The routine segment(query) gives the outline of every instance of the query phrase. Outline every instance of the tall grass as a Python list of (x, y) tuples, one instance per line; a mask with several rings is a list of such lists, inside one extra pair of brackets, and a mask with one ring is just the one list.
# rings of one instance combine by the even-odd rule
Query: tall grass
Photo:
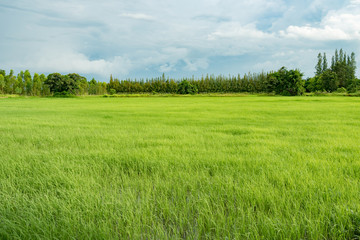
[(0, 239), (7, 239), (360, 239), (360, 145), (360, 100), (356, 98), (330, 97), (261, 97), (111, 98), (92, 97), (69, 99), (39, 98), (14, 98), (0, 99)]

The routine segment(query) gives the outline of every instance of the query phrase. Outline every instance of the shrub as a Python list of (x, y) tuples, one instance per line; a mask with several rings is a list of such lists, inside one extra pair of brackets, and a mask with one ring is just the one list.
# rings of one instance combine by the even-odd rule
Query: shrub
[(284, 96), (291, 96), (292, 94), (287, 90), (283, 90), (285, 91), (282, 91), (281, 95)]
[(345, 93), (348, 91), (343, 87), (339, 88), (338, 88), (336, 92), (339, 93)]
[(275, 91), (276, 94), (279, 94), (287, 96), (301, 95), (305, 92), (304, 83), (305, 83), (303, 79), (302, 78), (303, 74), (297, 69), (293, 70), (288, 70), (284, 67), (283, 67), (276, 72), (273, 72), (267, 75), (267, 79), (265, 81), (265, 87), (267, 92), (269, 93)]
[(114, 89), (110, 89), (109, 94), (112, 95), (116, 94), (116, 90)]
[(185, 80), (183, 80), (183, 81), (179, 83), (177, 91), (178, 94), (194, 94), (198, 93), (198, 90), (196, 86), (192, 85), (189, 81)]
[(74, 97), (76, 96), (66, 91), (61, 91), (63, 92), (55, 92), (53, 96), (54, 97), (65, 98), (69, 98)]

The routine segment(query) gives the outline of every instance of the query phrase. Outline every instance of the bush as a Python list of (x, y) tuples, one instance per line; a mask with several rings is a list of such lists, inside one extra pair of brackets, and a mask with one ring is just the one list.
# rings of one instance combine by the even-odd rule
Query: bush
[(345, 93), (348, 91), (343, 87), (339, 88), (338, 88), (336, 92), (339, 93)]
[(305, 83), (303, 79), (302, 78), (303, 74), (297, 69), (293, 70), (288, 70), (284, 67), (283, 67), (276, 72), (273, 72), (267, 75), (267, 77), (265, 81), (265, 87), (267, 92), (269, 93), (275, 91), (276, 94), (284, 95), (285, 96), (289, 96), (302, 95), (305, 91), (304, 85)]
[(360, 97), (360, 91), (356, 91), (358, 92), (350, 93), (349, 92), (349, 96), (353, 96)]
[(69, 98), (74, 97), (76, 96), (66, 91), (62, 91), (64, 92), (55, 92), (53, 96), (54, 97), (65, 98)]
[(283, 91), (282, 91), (281, 95), (284, 96), (292, 96), (292, 95), (289, 91), (285, 90)]
[(185, 80), (184, 80), (180, 83), (179, 83), (177, 91), (178, 94), (194, 94), (198, 93), (198, 90), (196, 86), (192, 85), (189, 81)]
[(314, 94), (316, 96), (324, 96), (328, 95), (328, 92), (324, 91), (317, 90), (319, 91), (315, 91)]
[(116, 94), (116, 90), (114, 89), (110, 89), (109, 94), (112, 95)]

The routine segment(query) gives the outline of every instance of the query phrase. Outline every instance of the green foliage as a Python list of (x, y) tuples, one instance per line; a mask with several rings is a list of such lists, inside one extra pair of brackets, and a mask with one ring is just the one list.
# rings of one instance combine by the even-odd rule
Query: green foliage
[(315, 76), (319, 76), (323, 73), (328, 69), (328, 64), (327, 60), (326, 53), (322, 53), (324, 54), (322, 56), (321, 53), (319, 53), (317, 59), (318, 57), (318, 61), (315, 67), (316, 73), (315, 71)]
[(33, 79), (33, 87), (32, 92), (34, 96), (40, 96), (41, 94), (42, 83), (40, 78), (39, 74), (35, 73)]
[(47, 78), (44, 83), (47, 85), (52, 93), (61, 92), (67, 91), (67, 89), (66, 85), (63, 80), (63, 76), (59, 73), (52, 73), (47, 76)]
[(298, 70), (288, 70), (284, 67), (283, 67), (276, 72), (275, 72), (268, 74), (267, 79), (267, 81), (265, 85), (267, 88), (267, 92), (274, 92), (277, 94), (288, 96), (302, 95), (304, 92), (304, 82), (302, 78), (303, 74)]
[(356, 66), (355, 53), (352, 52), (350, 56), (345, 53), (341, 48), (339, 52), (336, 48), (335, 54), (332, 58), (331, 65), (330, 69), (327, 68), (327, 62), (325, 52), (322, 59), (319, 52), (318, 58), (318, 62), (315, 67), (316, 71), (316, 75), (314, 79), (310, 80), (306, 85), (307, 91), (316, 91), (325, 90), (329, 92), (333, 92), (340, 88), (345, 88), (349, 91), (357, 92), (357, 81), (355, 76)]
[(4, 93), (5, 82), (5, 78), (4, 75), (0, 74), (0, 93)]
[(319, 53), (317, 59), (318, 57), (318, 61), (315, 68), (316, 70), (315, 75), (318, 76), (323, 72), (323, 59), (321, 53)]
[(20, 74), (18, 74), (16, 82), (14, 86), (15, 88), (15, 93), (20, 95), (24, 93), (26, 93), (25, 90), (25, 86), (23, 76), (24, 76), (22, 71)]
[(21, 95), (23, 91), (20, 87), (16, 87), (15, 89), (15, 93)]
[(315, 76), (304, 81), (302, 78), (303, 74), (298, 69), (292, 70), (288, 70), (284, 67), (275, 72), (249, 73), (240, 76), (240, 74), (234, 76), (216, 75), (207, 75), (197, 78), (191, 77), (187, 77), (176, 80), (168, 77), (163, 74), (159, 77), (143, 79), (122, 79), (114, 78), (111, 74), (109, 83), (103, 82), (97, 82), (94, 78), (90, 81), (76, 73), (68, 74), (64, 76), (58, 73), (49, 74), (47, 78), (35, 73), (33, 78), (28, 70), (20, 72), (16, 77), (12, 70), (5, 77), (5, 71), (0, 69), (0, 76), (3, 75), (4, 79), (0, 79), (0, 92), (7, 94), (12, 94), (16, 93), (24, 95), (37, 96), (48, 96), (58, 92), (67, 92), (73, 95), (88, 95), (121, 94), (174, 94), (217, 93), (239, 93), (274, 94), (290, 96), (300, 95), (306, 92), (333, 92), (342, 87), (346, 88), (348, 93), (354, 93), (359, 91), (360, 82), (355, 76), (356, 66), (355, 53), (348, 55), (341, 49), (335, 51), (335, 55), (331, 59), (331, 66), (329, 69), (326, 53), (318, 54), (318, 59), (315, 69)]
[(114, 89), (110, 89), (109, 94), (112, 95), (116, 94), (116, 90)]
[(335, 91), (338, 93), (345, 93), (348, 91), (343, 87), (339, 88)]
[(97, 90), (97, 83), (95, 79), (93, 77), (92, 79), (89, 83), (89, 87), (88, 91), (89, 95), (96, 95), (97, 93), (96, 88)]
[(75, 95), (70, 93), (71, 92), (65, 91), (61, 92), (55, 92), (53, 95), (53, 97), (62, 98), (70, 98), (75, 97)]
[(2, 69), (0, 69), (0, 76), (1, 74), (4, 78), (6, 75), (6, 71)]
[(177, 93), (180, 94), (194, 94), (198, 92), (198, 90), (196, 86), (192, 85), (189, 81), (185, 80), (181, 81), (178, 85)]
[(74, 95), (80, 92), (80, 93), (84, 93), (84, 89), (87, 85), (87, 83), (86, 78), (74, 73), (62, 76), (60, 73), (52, 73), (54, 74), (49, 74), (47, 78), (44, 83), (47, 85), (52, 93), (61, 93), (66, 92), (70, 94), (70, 95)]
[(322, 65), (323, 63), (322, 68), (322, 72), (326, 72), (324, 71), (328, 70), (328, 63), (326, 55), (326, 53), (323, 53), (323, 56)]
[[(329, 69), (326, 69), (320, 76), (320, 80), (322, 84), (322, 89), (327, 91), (330, 92), (336, 91), (336, 88), (337, 90), (339, 84), (337, 83), (339, 82), (338, 79), (337, 74)], [(316, 89), (319, 90), (321, 89)]]
[(33, 95), (33, 84), (31, 75), (29, 71), (30, 70), (26, 70), (24, 73), (24, 78), (23, 76), (24, 81), (24, 85), (26, 93), (26, 95), (30, 96)]

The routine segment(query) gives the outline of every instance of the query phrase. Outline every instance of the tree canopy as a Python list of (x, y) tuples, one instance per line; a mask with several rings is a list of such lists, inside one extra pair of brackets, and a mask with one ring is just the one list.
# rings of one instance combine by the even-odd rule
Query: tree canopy
[(334, 56), (332, 56), (331, 65), (329, 69), (326, 54), (321, 55), (319, 52), (318, 57), (318, 61), (315, 67), (315, 76), (307, 80), (305, 85), (307, 91), (311, 92), (318, 91), (322, 91), (333, 92), (338, 90), (336, 89), (345, 89), (350, 92), (354, 92), (358, 90), (359, 82), (355, 75), (356, 71), (356, 66), (355, 53), (353, 52), (349, 55), (341, 49), (339, 50), (341, 51), (335, 50)]
[(32, 76), (29, 70), (22, 71), (16, 75), (12, 69), (7, 75), (5, 71), (0, 69), (0, 94), (15, 94), (33, 96), (43, 96), (67, 94), (74, 95), (84, 95), (88, 94), (93, 95), (111, 93), (169, 93), (176, 94), (213, 93), (237, 93), (241, 92), (258, 93), (270, 93), (293, 96), (303, 94), (305, 90), (308, 92), (328, 92), (341, 91), (354, 92), (359, 90), (360, 83), (358, 78), (355, 77), (356, 69), (355, 53), (348, 54), (341, 49), (336, 50), (329, 66), (326, 53), (319, 53), (317, 56), (317, 62), (315, 66), (315, 75), (307, 80), (303, 80), (303, 73), (298, 69), (288, 69), (283, 67), (276, 71), (256, 73), (249, 73), (242, 76), (211, 75), (207, 74), (198, 78), (188, 77), (177, 79), (170, 78), (163, 74), (159, 77), (155, 78), (139, 79), (121, 79), (115, 78), (111, 75), (108, 83), (96, 81), (94, 78), (89, 81), (84, 77), (76, 73), (71, 73), (64, 75), (57, 73), (51, 73), (47, 77), (43, 74), (40, 75), (36, 73)]

